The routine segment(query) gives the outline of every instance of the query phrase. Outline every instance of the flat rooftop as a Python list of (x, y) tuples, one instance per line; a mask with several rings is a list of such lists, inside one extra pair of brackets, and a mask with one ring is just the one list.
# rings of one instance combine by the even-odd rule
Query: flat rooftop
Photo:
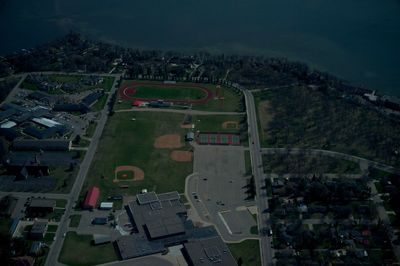
[(232, 255), (229, 249), (219, 236), (201, 239), (192, 240), (184, 244), (184, 251), (189, 261), (189, 265), (193, 265), (195, 266), (199, 265), (204, 266), (212, 266), (216, 265), (221, 266), (228, 266), (237, 265), (236, 261)]

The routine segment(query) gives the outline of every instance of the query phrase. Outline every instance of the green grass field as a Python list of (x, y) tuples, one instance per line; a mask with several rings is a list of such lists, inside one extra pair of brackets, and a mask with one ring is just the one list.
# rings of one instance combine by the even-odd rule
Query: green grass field
[(236, 260), (242, 259), (243, 264), (241, 265), (246, 266), (259, 266), (261, 265), (261, 261), (259, 245), (259, 241), (257, 240), (246, 240), (240, 243), (230, 244), (227, 244), (229, 248)]
[[(101, 193), (101, 199), (105, 199), (109, 196), (117, 194), (137, 194), (141, 189), (146, 188), (150, 191), (164, 192), (176, 190), (180, 192), (184, 192), (184, 180), (192, 171), (192, 162), (175, 162), (170, 159), (170, 149), (155, 149), (153, 145), (156, 138), (166, 134), (180, 134), (183, 142), (186, 129), (179, 128), (184, 116), (180, 114), (128, 112), (126, 113), (116, 113), (110, 117), (108, 121), (99, 144), (81, 195), (83, 196), (89, 186), (96, 185), (100, 187)], [(115, 167), (120, 165), (132, 165), (140, 168), (145, 172), (145, 177), (143, 181), (113, 183)], [(120, 185), (128, 185), (130, 188), (121, 188)], [(135, 121), (130, 120), (134, 117)]]
[(169, 99), (190, 100), (197, 99), (201, 99), (207, 96), (205, 92), (200, 89), (194, 88), (189, 86), (187, 87), (171, 87), (155, 86), (147, 85), (145, 86), (139, 86), (135, 87), (136, 91), (133, 97), (142, 98), (152, 98)]
[(73, 266), (81, 266), (101, 264), (109, 262), (118, 260), (117, 256), (114, 249), (113, 245), (110, 243), (94, 246), (92, 244), (92, 236), (88, 235), (78, 235), (74, 232), (68, 232), (65, 238), (63, 246), (60, 254), (59, 261), (62, 263)]
[(82, 216), (77, 214), (78, 215), (71, 215), (70, 217), (70, 221), (69, 226), (74, 228), (78, 227)]
[(227, 121), (234, 121), (239, 123), (240, 121), (243, 117), (242, 115), (196, 115), (198, 116), (193, 116), (193, 120), (192, 121), (195, 125), (195, 131), (199, 130), (201, 132), (225, 132), (236, 133), (240, 131), (238, 130), (230, 127), (226, 128), (223, 127), (223, 123)]
[[(153, 87), (149, 88), (139, 87), (139, 90), (134, 97), (172, 99), (196, 99), (204, 97), (206, 95), (202, 91), (189, 86), (201, 86), (210, 90), (214, 96), (218, 94), (219, 96), (225, 98), (222, 100), (213, 98), (205, 104), (193, 105), (192, 109), (196, 110), (230, 112), (241, 112), (245, 111), (245, 107), (242, 101), (243, 94), (239, 91), (225, 87), (217, 88), (217, 85), (209, 84), (183, 83), (176, 83), (181, 85), (183, 84), (188, 86), (188, 90), (176, 88), (161, 88)], [(130, 101), (123, 101), (119, 104), (117, 100), (115, 107), (116, 110), (121, 109), (128, 109), (132, 107)], [(140, 82), (142, 81), (126, 80), (122, 83), (121, 87), (124, 87), (133, 82)], [(177, 104), (174, 108), (179, 108)], [(156, 83), (160, 82), (153, 82)]]
[(104, 95), (100, 97), (96, 103), (91, 107), (91, 111), (95, 112), (103, 110), (105, 105), (107, 101), (108, 95), (110, 94), (104, 94)]

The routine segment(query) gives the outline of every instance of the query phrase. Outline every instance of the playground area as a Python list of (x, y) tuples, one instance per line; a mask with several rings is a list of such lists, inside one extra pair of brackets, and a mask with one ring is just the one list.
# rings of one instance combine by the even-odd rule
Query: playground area
[(201, 145), (240, 145), (240, 137), (238, 134), (222, 133), (199, 133), (197, 137), (197, 143)]

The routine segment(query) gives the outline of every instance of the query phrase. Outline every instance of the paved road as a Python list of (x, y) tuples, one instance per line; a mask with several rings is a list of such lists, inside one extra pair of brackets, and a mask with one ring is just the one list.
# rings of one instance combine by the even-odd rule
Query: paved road
[[(89, 146), (84, 159), (80, 166), (80, 169), (73, 187), (69, 195), (70, 195), (68, 203), (66, 206), (66, 210), (64, 215), (59, 225), (58, 229), (56, 233), (56, 239), (53, 243), (50, 249), (49, 254), (46, 261), (46, 266), (53, 266), (58, 264), (58, 258), (62, 248), (64, 237), (63, 239), (63, 234), (67, 232), (69, 223), (69, 218), (73, 209), (73, 204), (78, 201), (79, 195), (83, 185), (85, 179), (90, 167), (90, 165), (94, 157), (97, 146), (104, 128), (107, 121), (108, 115), (108, 104), (106, 104), (104, 109), (101, 111), (101, 115), (96, 129), (93, 135), (92, 140)], [(107, 103), (109, 102), (113, 94), (117, 89), (116, 85), (121, 75), (118, 75), (114, 82), (112, 90), (111, 90), (108, 98)]]
[(286, 153), (295, 154), (303, 153), (307, 155), (321, 155), (330, 156), (336, 158), (344, 159), (358, 163), (364, 163), (368, 165), (368, 166), (372, 166), (378, 169), (386, 171), (392, 173), (399, 173), (399, 170), (394, 167), (360, 157), (347, 154), (328, 150), (316, 149), (289, 148), (262, 148), (262, 153), (265, 154)]
[[(253, 174), (255, 179), (256, 193), (256, 200), (258, 211), (257, 217), (259, 230), (268, 226), (269, 214), (262, 211), (269, 208), (267, 196), (266, 192), (261, 189), (264, 184), (265, 177), (262, 165), (262, 158), (261, 147), (259, 139), (257, 120), (256, 109), (254, 98), (251, 92), (244, 89), (243, 94), (244, 92), (247, 111), (249, 132), (249, 148)], [(263, 266), (272, 265), (274, 264), (274, 252), (272, 248), (271, 241), (272, 239), (266, 235), (260, 235), (260, 243), (261, 261)]]
[(157, 112), (178, 113), (182, 114), (199, 115), (243, 115), (246, 113), (242, 112), (222, 112), (204, 111), (189, 109), (185, 109), (181, 110), (177, 109), (171, 109), (151, 108), (140, 108), (134, 107), (130, 109), (127, 109), (117, 110), (114, 112), (131, 112), (135, 111), (144, 112)]
[(14, 97), (18, 90), (17, 90), (25, 79), (27, 75), (28, 74), (20, 74), (22, 75), (18, 75), (21, 77), (19, 81), (14, 87), (3, 102), (3, 103), (10, 102), (11, 102), (11, 101)]

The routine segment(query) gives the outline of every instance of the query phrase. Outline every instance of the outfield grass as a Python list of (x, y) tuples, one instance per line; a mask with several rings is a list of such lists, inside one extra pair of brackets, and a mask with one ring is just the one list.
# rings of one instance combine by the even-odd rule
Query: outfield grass
[(220, 97), (221, 95), (224, 99), (223, 100), (219, 99), (210, 99), (206, 104), (196, 105), (193, 106), (193, 109), (198, 110), (210, 111), (233, 112), (245, 112), (245, 107), (243, 103), (242, 105), (241, 98), (245, 96), (243, 96), (242, 92), (231, 89), (233, 88), (222, 87), (218, 89), (216, 85), (207, 84), (205, 85), (201, 85), (209, 89), (213, 92), (213, 95), (216, 95), (218, 90), (220, 93)]
[(227, 121), (231, 121), (240, 122), (240, 120), (244, 117), (241, 115), (194, 115), (192, 121), (195, 125), (195, 131), (199, 130), (201, 132), (221, 132), (238, 133), (240, 129), (224, 128), (222, 127), (223, 123)]
[(70, 221), (69, 226), (74, 228), (78, 227), (81, 219), (82, 215), (78, 215), (79, 214), (75, 215), (71, 215), (70, 217)]
[(88, 235), (79, 235), (74, 232), (68, 232), (65, 238), (63, 246), (60, 255), (59, 260), (60, 262), (68, 265), (77, 266), (96, 265), (118, 260), (117, 256), (114, 249), (113, 245), (110, 243), (94, 246), (92, 244), (92, 236)]
[[(184, 192), (184, 180), (192, 171), (192, 162), (175, 162), (170, 159), (171, 149), (156, 149), (153, 147), (155, 139), (159, 136), (167, 134), (180, 134), (183, 142), (186, 129), (179, 128), (184, 116), (180, 114), (162, 113), (154, 113), (128, 112), (126, 113), (116, 113), (110, 117), (104, 130), (81, 195), (84, 195), (89, 186), (96, 185), (100, 187), (101, 193), (101, 200), (105, 200), (108, 196), (112, 195), (127, 194), (134, 195), (140, 192), (144, 187), (150, 191), (164, 192), (176, 190), (180, 192)], [(113, 183), (115, 167), (121, 165), (132, 165), (140, 168), (145, 172), (145, 177), (143, 181)], [(121, 188), (120, 185), (128, 185), (130, 188)], [(134, 116), (136, 121), (131, 121)], [(187, 149), (190, 147), (184, 147), (182, 149)]]
[(241, 258), (243, 262), (242, 266), (252, 266), (261, 265), (261, 259), (260, 254), (259, 241), (257, 240), (246, 240), (240, 243), (230, 244), (227, 245), (237, 261), (240, 257)]

